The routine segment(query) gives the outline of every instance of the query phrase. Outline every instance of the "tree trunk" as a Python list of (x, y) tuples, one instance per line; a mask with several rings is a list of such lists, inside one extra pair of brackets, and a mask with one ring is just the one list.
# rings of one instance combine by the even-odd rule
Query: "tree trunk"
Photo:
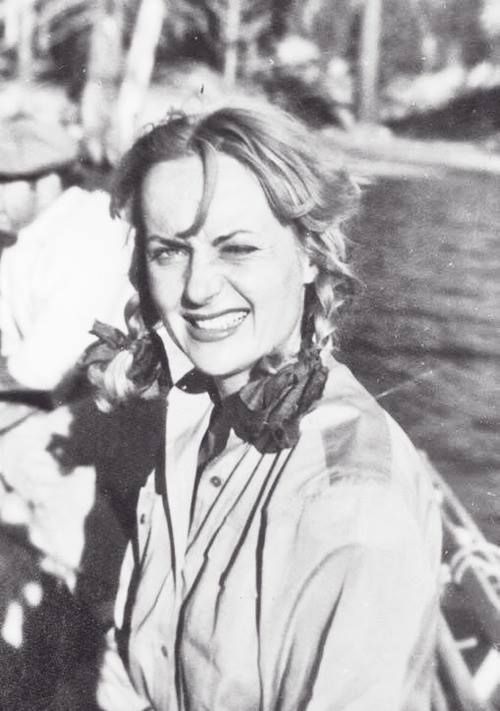
[(238, 71), (238, 43), (240, 38), (241, 26), (241, 0), (228, 0), (225, 21), (224, 54), (224, 80), (228, 88), (234, 87)]
[(18, 7), (19, 17), (19, 33), (17, 49), (17, 77), (22, 82), (28, 83), (34, 78), (34, 56), (33, 52), (36, 23), (36, 13), (35, 4), (36, 0), (21, 0)]
[(90, 37), (87, 64), (86, 81), (81, 95), (80, 107), (85, 149), (93, 163), (101, 164), (106, 161), (108, 135), (122, 71), (122, 48), (123, 18), (121, 8), (117, 5), (113, 7), (100, 8), (96, 12)]
[(156, 51), (166, 14), (167, 0), (142, 0), (139, 7), (131, 43), (127, 57), (124, 76), (118, 97), (112, 149), (115, 159), (130, 147), (133, 140), (141, 110), (144, 104), (154, 67)]
[(378, 90), (380, 55), (382, 0), (365, 0), (364, 8), (362, 12), (359, 57), (358, 117), (359, 121), (363, 123), (376, 123), (378, 118)]

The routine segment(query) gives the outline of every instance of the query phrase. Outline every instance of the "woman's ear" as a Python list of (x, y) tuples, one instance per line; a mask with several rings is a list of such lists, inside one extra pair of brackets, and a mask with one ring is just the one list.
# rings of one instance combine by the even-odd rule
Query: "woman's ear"
[(313, 283), (316, 279), (318, 275), (318, 269), (317, 265), (313, 263), (311, 257), (306, 253), (308, 252), (303, 252), (301, 258), (302, 264), (303, 284), (305, 285)]
[(311, 284), (315, 281), (318, 275), (319, 271), (317, 264), (315, 264), (312, 254), (315, 254), (311, 244), (311, 237), (309, 232), (306, 232), (299, 236), (299, 257), (301, 262), (302, 272), (302, 277), (303, 285)]

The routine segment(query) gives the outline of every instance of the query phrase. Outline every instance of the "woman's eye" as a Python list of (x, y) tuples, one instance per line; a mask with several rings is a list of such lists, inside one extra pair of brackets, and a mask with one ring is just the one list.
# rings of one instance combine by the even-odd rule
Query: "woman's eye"
[(222, 250), (224, 254), (239, 256), (244, 256), (255, 252), (259, 249), (253, 245), (245, 244), (234, 244), (230, 245), (225, 245)]
[(182, 245), (162, 245), (157, 247), (151, 248), (148, 252), (149, 258), (151, 261), (155, 261), (159, 263), (167, 263), (183, 259), (188, 255), (188, 251), (186, 247)]

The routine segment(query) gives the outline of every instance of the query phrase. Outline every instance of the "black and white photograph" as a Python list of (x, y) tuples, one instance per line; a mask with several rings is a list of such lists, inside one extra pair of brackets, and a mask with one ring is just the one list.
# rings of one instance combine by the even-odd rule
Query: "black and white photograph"
[(500, 0), (0, 0), (0, 711), (500, 711)]

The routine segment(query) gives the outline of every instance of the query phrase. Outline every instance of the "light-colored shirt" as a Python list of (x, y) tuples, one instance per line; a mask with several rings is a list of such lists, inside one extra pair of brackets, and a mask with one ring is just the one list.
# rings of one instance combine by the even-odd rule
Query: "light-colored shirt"
[[(71, 435), (75, 415), (67, 405), (47, 413), (42, 411), (34, 413), (0, 436), (0, 469), (3, 479), (0, 489), (0, 508), (2, 521), (6, 514), (6, 508), (13, 502), (26, 507), (26, 519), (20, 522), (26, 525), (30, 540), (44, 556), (42, 566), (46, 570), (65, 580), (69, 589), (73, 590), (76, 584), (76, 576), (85, 542), (85, 521), (94, 503), (96, 474), (93, 466), (75, 466), (69, 471), (60, 465), (54, 451), (56, 442), (66, 442)], [(5, 490), (4, 483), (13, 489), (12, 494)], [(110, 531), (114, 522), (110, 521)]]
[(197, 454), (212, 406), (207, 394), (190, 394), (173, 387), (168, 399), (164, 461), (142, 489), (137, 508), (137, 534), (125, 557), (116, 604), (116, 624), (109, 637), (100, 676), (97, 700), (105, 711), (257, 711), (429, 711), (438, 603), (438, 577), (441, 553), (440, 518), (431, 483), (419, 454), (396, 424), (355, 380), (349, 370), (332, 359), (326, 388), (317, 406), (303, 417), (298, 445), (276, 454), (260, 452), (231, 432), (226, 449), (205, 467), (193, 498)]
[(100, 191), (90, 192), (74, 187), (67, 190), (32, 223), (21, 231), (15, 244), (3, 250), (0, 260), (0, 312), (1, 354), (6, 358), (9, 372), (20, 384), (36, 389), (53, 389), (75, 364), (84, 349), (96, 338), (88, 333), (97, 318), (124, 330), (123, 308), (133, 291), (128, 278), (133, 239), (128, 239), (129, 226), (119, 220), (112, 220), (109, 214), (109, 195)]
[[(124, 329), (124, 308), (133, 290), (128, 278), (133, 242), (128, 236), (129, 226), (109, 216), (109, 196), (101, 191), (90, 192), (74, 187), (69, 189), (39, 215), (35, 221), (20, 232), (14, 245), (3, 250), (0, 260), (0, 315), (1, 349), (11, 375), (24, 386), (41, 390), (54, 388), (74, 365), (87, 345), (95, 339), (89, 332), (96, 318)], [(0, 470), (12, 493), (0, 486), (0, 508), (3, 514), (10, 501), (17, 500), (30, 510), (27, 525), (30, 539), (45, 555), (43, 567), (63, 578), (73, 590), (85, 542), (86, 517), (100, 495), (99, 506), (103, 500), (95, 486), (96, 474), (93, 466), (77, 466), (68, 472), (60, 465), (52, 443), (77, 436), (72, 431), (86, 404), (59, 407), (51, 413), (30, 411), (18, 414), (19, 406), (3, 402), (1, 409), (4, 422), (10, 418), (15, 425), (0, 436)], [(109, 517), (108, 537), (118, 539), (118, 525)]]

